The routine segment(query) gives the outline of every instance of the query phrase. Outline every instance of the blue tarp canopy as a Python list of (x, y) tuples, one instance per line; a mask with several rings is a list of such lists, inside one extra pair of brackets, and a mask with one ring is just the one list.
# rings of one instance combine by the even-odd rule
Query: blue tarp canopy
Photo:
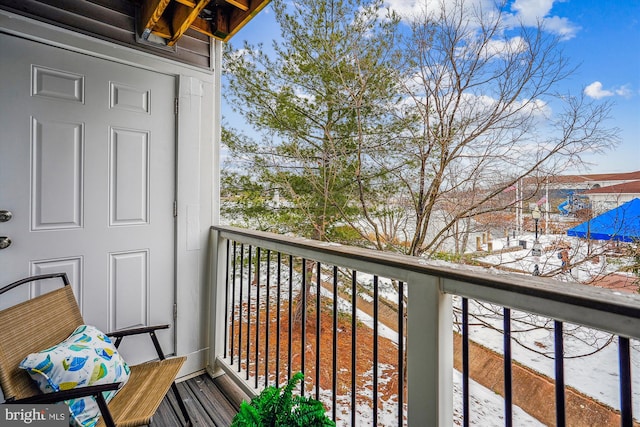
[(640, 198), (636, 198), (616, 208), (599, 215), (590, 220), (568, 230), (566, 235), (582, 238), (589, 238), (595, 240), (614, 240), (626, 242), (640, 241)]

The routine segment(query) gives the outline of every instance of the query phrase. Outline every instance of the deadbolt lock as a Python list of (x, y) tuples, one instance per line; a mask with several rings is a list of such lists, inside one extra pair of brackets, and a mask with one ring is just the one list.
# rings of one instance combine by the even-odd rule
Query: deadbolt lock
[(4, 249), (10, 246), (12, 242), (10, 238), (6, 236), (0, 236), (0, 249)]
[(12, 219), (12, 214), (10, 211), (6, 210), (0, 210), (0, 222), (7, 222)]

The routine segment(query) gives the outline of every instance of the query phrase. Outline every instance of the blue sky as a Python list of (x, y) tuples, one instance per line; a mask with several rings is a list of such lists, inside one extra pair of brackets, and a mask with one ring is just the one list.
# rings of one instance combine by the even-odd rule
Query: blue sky
[[(621, 144), (608, 153), (582, 156), (589, 164), (589, 169), (571, 172), (596, 173), (625, 172), (640, 170), (640, 0), (514, 0), (510, 5), (514, 18), (531, 23), (541, 18), (548, 30), (561, 36), (563, 40), (561, 44), (565, 54), (578, 69), (557, 91), (576, 94), (581, 91), (594, 100), (612, 102), (611, 120), (606, 124), (620, 129)], [(245, 40), (253, 44), (261, 42), (268, 46), (272, 38), (279, 36), (280, 30), (275, 21), (272, 8), (268, 6), (232, 38), (232, 43), (237, 49)], [(411, 15), (423, 4), (425, 0), (387, 0), (387, 4), (402, 14)], [(223, 99), (223, 114), (234, 127), (238, 127), (239, 121)], [(473, 0), (491, 4), (494, 0)], [(439, 1), (429, 0), (429, 8)]]

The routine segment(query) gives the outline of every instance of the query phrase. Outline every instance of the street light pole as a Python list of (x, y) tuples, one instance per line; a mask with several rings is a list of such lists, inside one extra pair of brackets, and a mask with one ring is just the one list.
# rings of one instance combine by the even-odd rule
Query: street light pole
[(541, 213), (538, 206), (537, 205), (533, 208), (531, 213), (535, 223), (535, 241), (537, 244), (538, 240), (538, 222), (541, 217)]
[[(536, 259), (541, 256), (541, 250), (540, 245), (538, 241), (538, 222), (541, 217), (541, 213), (538, 206), (536, 205), (531, 213), (534, 220), (535, 226), (535, 238), (532, 250), (532, 254)], [(534, 266), (533, 275), (535, 276), (539, 275), (539, 267), (537, 263)]]

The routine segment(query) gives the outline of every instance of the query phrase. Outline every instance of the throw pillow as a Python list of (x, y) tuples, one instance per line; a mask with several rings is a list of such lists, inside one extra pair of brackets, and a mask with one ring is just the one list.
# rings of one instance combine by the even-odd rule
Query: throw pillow
[[(46, 393), (86, 386), (120, 382), (124, 383), (128, 380), (130, 372), (129, 368), (116, 349), (109, 337), (93, 326), (81, 325), (67, 339), (55, 346), (29, 355), (20, 363), (19, 367), (26, 370), (42, 392)], [(69, 406), (72, 420), (77, 426), (86, 427), (92, 427), (96, 425), (100, 416), (100, 411), (94, 396), (69, 400), (65, 402)], [(103, 393), (107, 402), (114, 397), (118, 390)]]

